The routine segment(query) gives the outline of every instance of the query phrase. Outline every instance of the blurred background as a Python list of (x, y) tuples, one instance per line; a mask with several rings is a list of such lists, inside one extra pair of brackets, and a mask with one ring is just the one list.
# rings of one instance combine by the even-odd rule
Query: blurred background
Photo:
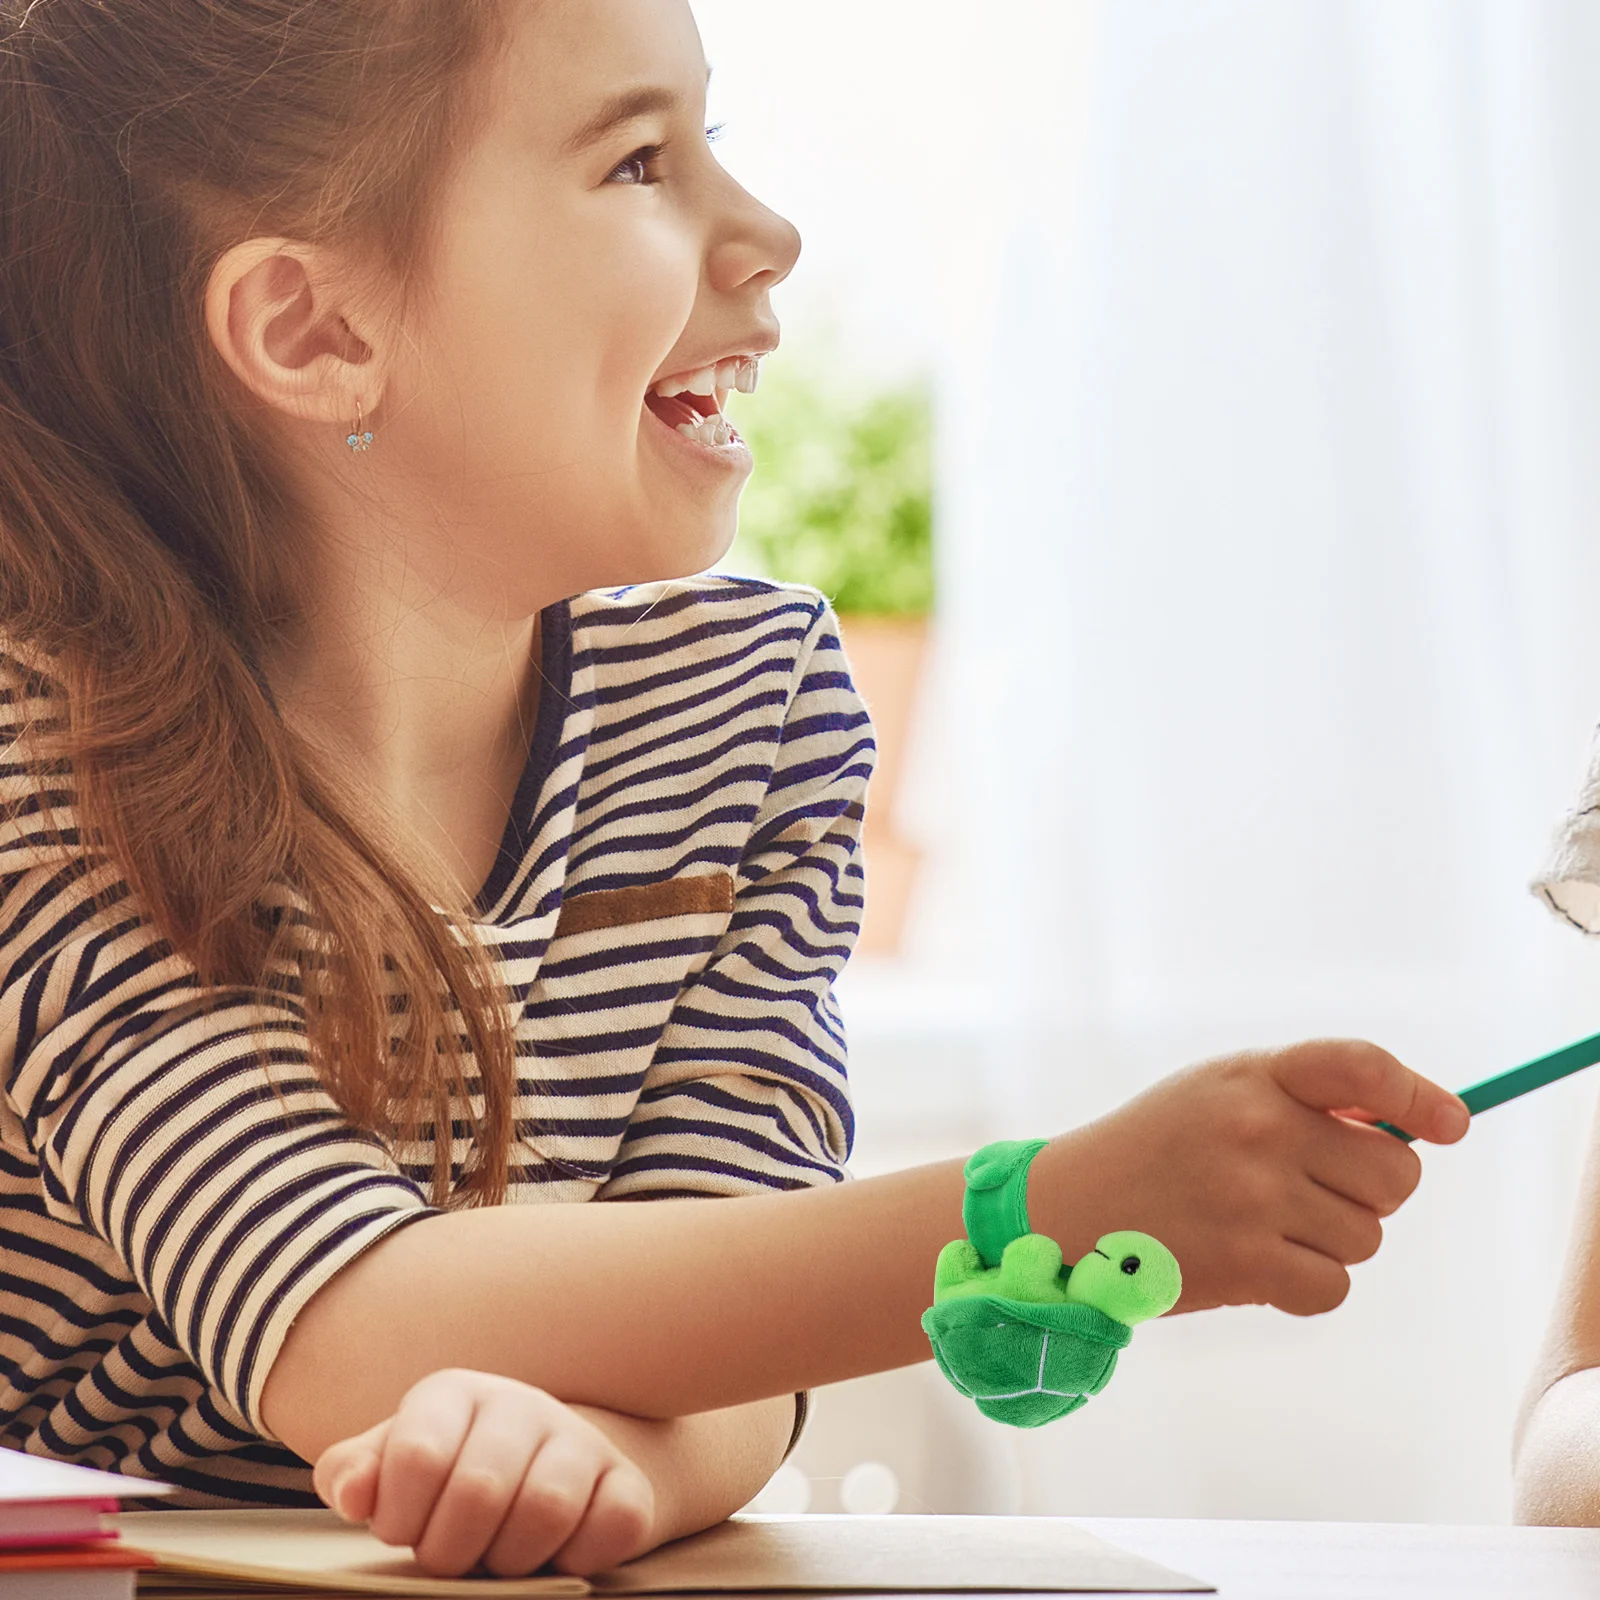
[[(842, 998), (852, 1033), (863, 1173), (1081, 1122), (1205, 1055), (1322, 1034), (1369, 1036), (1454, 1087), (1600, 1029), (1600, 954), (1527, 895), (1600, 706), (1600, 98), (1600, 7), (1578, 0), (699, 0), (728, 167), (805, 231), (809, 253), (782, 297), (787, 346), (740, 417), (763, 459), (732, 565), (815, 582), (837, 597), (854, 663), (894, 752), (868, 827), (874, 906)], [(1425, 1182), (1338, 1314), (1308, 1323), (1249, 1309), (1147, 1326), (1106, 1394), (1057, 1428), (1018, 1435), (983, 1422), (926, 1367), (825, 1392), (795, 1466), (769, 1492), (775, 1508), (1497, 1521), (1509, 1516), (1508, 1437), (1554, 1290), (1596, 1085), (1582, 1077), (1489, 1115), (1460, 1149), (1427, 1153)]]

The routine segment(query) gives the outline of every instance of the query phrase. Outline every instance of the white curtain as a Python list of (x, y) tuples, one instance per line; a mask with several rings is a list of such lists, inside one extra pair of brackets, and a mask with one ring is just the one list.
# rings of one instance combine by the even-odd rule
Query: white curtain
[[(1075, 56), (1038, 49), (1034, 4), (990, 8), (972, 96), (1004, 112), (955, 170), (975, 231), (955, 254), (944, 323), (945, 601), (940, 679), (925, 717), (918, 821), (940, 864), (922, 904), (920, 961), (981, 1001), (967, 1012), (993, 1128), (1029, 1132), (1098, 1113), (1177, 1065), (1212, 1052), (1324, 1033), (1367, 1035), (1457, 1087), (1600, 1027), (1600, 951), (1554, 925), (1525, 892), (1600, 708), (1600, 185), (1600, 10), (1586, 0), (1109, 0), (1083, 11), (1091, 46)], [(1020, 1440), (1025, 1505), (1043, 1511), (1473, 1519), (1505, 1516), (1510, 1420), (1552, 1293), (1593, 1086), (1581, 1080), (1485, 1118), (1461, 1151), (1428, 1155), (1425, 1185), (1340, 1314), (1311, 1325), (1252, 1311), (1144, 1329), (1117, 1384), (1071, 1424)]]

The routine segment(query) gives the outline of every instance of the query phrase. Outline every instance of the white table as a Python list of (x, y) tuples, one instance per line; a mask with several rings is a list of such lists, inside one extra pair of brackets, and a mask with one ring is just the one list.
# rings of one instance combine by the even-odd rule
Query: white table
[[(1114, 1543), (1218, 1587), (1222, 1600), (1600, 1600), (1600, 1530), (1322, 1523), (1068, 1519)], [(728, 1595), (672, 1597), (676, 1600), (732, 1600)], [(813, 1592), (795, 1600), (834, 1600)], [(228, 1586), (220, 1585), (207, 1595), (228, 1596)]]
[(1071, 1519), (1106, 1539), (1217, 1586), (1224, 1600), (1581, 1600), (1600, 1600), (1600, 1530), (1388, 1524)]

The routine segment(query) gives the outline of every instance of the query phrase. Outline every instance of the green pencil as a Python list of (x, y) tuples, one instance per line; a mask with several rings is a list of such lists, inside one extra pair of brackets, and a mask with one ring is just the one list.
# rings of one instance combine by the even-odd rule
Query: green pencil
[[(1600, 1063), (1600, 1035), (1596, 1035), (1483, 1081), (1461, 1092), (1460, 1097), (1474, 1116), (1592, 1066)], [(1386, 1122), (1376, 1125), (1406, 1142), (1412, 1142), (1414, 1137)]]

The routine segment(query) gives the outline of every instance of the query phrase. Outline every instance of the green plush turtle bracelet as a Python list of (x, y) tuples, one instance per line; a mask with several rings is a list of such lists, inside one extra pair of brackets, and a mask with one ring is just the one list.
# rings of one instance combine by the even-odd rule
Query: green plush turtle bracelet
[(1109, 1383), (1120, 1353), (1131, 1341), (1133, 1326), (1171, 1310), (1181, 1294), (1181, 1272), (1170, 1250), (1147, 1234), (1124, 1230), (1106, 1235), (1072, 1267), (1066, 1266), (1057, 1242), (1030, 1230), (1027, 1205), (1027, 1173), (1045, 1141), (994, 1143), (981, 1149), (966, 1163), (963, 1217), (967, 1238), (951, 1242), (940, 1253), (935, 1272), (934, 1303), (921, 1319), (936, 1361), (950, 1382), (990, 1418), (1018, 1427), (1038, 1427), (1077, 1410)]
[(963, 1221), (968, 1241), (976, 1249), (985, 1267), (999, 1267), (1006, 1245), (1029, 1232), (1026, 1183), (1033, 1160), (1046, 1146), (1047, 1140), (1030, 1141), (1002, 1141), (986, 1145), (967, 1160), (963, 1173), (966, 1187), (963, 1205)]

